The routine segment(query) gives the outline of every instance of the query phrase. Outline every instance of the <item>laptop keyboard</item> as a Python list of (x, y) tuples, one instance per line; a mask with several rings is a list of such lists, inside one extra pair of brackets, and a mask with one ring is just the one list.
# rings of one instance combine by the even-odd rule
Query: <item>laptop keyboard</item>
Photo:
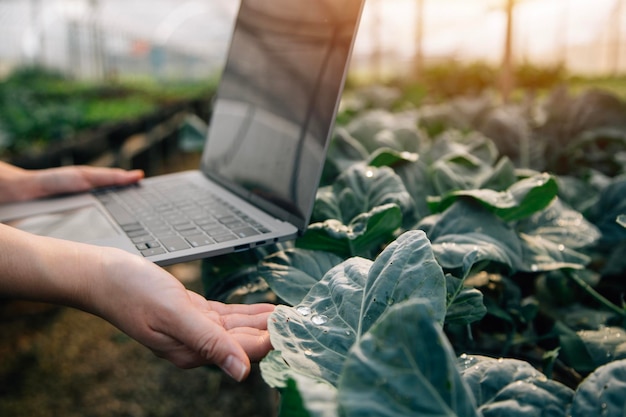
[(101, 189), (93, 192), (144, 256), (149, 256), (229, 241), (269, 232), (264, 226), (247, 216), (235, 207), (194, 184), (183, 187), (177, 182), (175, 186), (167, 183), (153, 183), (148, 186), (134, 185), (126, 187)]

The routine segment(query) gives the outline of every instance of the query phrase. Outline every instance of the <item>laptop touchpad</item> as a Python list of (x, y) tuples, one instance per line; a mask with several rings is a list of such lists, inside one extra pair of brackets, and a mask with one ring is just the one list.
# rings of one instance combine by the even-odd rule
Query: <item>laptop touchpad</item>
[(74, 209), (52, 213), (35, 215), (11, 221), (6, 223), (11, 226), (34, 234), (52, 237), (79, 242), (88, 242), (115, 237), (118, 233), (105, 216), (104, 216), (95, 205), (90, 205)]

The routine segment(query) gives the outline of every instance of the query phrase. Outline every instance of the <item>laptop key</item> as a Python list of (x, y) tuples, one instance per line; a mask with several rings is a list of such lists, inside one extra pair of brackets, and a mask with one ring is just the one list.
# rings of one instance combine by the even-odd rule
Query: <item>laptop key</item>
[(228, 234), (230, 235), (224, 235), (214, 236), (213, 239), (217, 242), (219, 243), (238, 239), (238, 237), (232, 234)]
[(202, 234), (202, 231), (196, 228), (195, 229), (191, 229), (185, 230), (179, 232), (179, 235), (184, 237), (191, 236), (195, 235)]
[(245, 228), (236, 229), (232, 230), (232, 232), (241, 238), (257, 235), (260, 233), (254, 229), (250, 227), (243, 227)]
[(133, 238), (144, 236), (150, 234), (144, 229), (140, 229), (142, 230), (136, 230), (125, 233), (132, 239)]
[(190, 248), (190, 245), (183, 239), (177, 236), (173, 236), (169, 237), (165, 237), (160, 240), (161, 244), (170, 252), (186, 249)]
[(137, 237), (131, 239), (133, 243), (138, 244), (149, 242), (154, 240), (154, 238), (150, 235), (146, 235)]
[(144, 250), (141, 251), (142, 255), (146, 257), (156, 255), (162, 254), (166, 253), (164, 249), (159, 247), (160, 248), (151, 248)]
[(143, 226), (140, 223), (136, 222), (135, 223), (131, 223), (123, 226), (122, 228), (124, 232), (130, 232), (139, 230), (143, 230)]
[(203, 246), (215, 243), (212, 239), (204, 235), (195, 235), (191, 236), (187, 236), (186, 239), (191, 245), (191, 246), (196, 247)]
[(124, 207), (119, 204), (115, 202), (109, 202), (103, 205), (116, 221), (116, 222), (122, 226), (130, 224), (136, 223), (135, 217), (128, 212)]

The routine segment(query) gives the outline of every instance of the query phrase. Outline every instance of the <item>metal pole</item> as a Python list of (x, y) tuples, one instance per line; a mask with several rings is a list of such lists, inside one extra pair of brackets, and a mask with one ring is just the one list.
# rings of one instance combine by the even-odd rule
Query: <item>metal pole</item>
[(414, 72), (413, 76), (417, 79), (421, 77), (423, 70), (424, 65), (423, 48), (424, 19), (424, 0), (417, 0), (416, 32), (416, 46), (415, 53)]
[(509, 101), (513, 88), (514, 81), (513, 76), (513, 55), (512, 51), (513, 37), (513, 13), (515, 4), (515, 0), (507, 0), (506, 7), (506, 29), (504, 50), (501, 73), (501, 90), (502, 98), (505, 103)]

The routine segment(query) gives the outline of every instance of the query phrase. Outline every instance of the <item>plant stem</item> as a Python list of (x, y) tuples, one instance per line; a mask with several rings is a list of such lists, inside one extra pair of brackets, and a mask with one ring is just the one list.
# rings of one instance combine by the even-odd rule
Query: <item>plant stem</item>
[(603, 296), (594, 289), (586, 282), (575, 273), (575, 271), (569, 270), (565, 270), (565, 275), (571, 279), (594, 299), (602, 305), (608, 309), (614, 312), (624, 319), (626, 319), (626, 311), (622, 308), (618, 307)]

